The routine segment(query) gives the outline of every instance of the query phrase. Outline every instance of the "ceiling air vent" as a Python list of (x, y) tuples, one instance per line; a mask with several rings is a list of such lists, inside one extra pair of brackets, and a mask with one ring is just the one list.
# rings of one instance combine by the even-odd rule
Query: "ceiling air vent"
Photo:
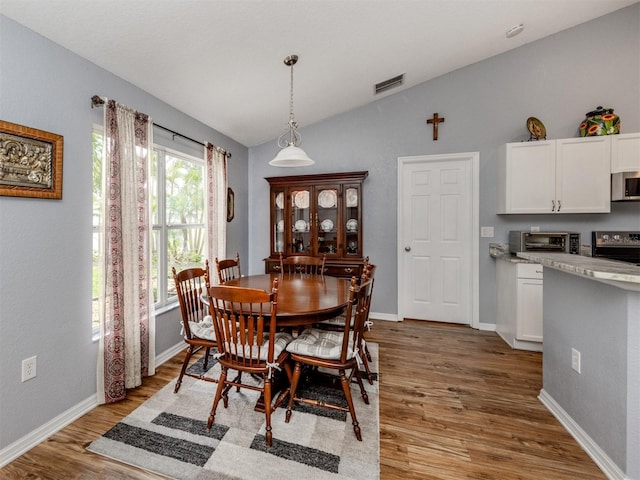
[(396, 87), (404, 83), (404, 73), (397, 76), (379, 83), (374, 86), (374, 92), (376, 95), (383, 92)]

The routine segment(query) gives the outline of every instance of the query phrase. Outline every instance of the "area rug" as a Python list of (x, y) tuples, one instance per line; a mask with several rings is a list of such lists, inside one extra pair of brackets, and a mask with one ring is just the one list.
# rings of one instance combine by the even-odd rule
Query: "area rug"
[[(363, 378), (370, 404), (365, 405), (356, 383), (352, 384), (352, 394), (362, 433), (363, 442), (356, 440), (349, 414), (318, 407), (295, 405), (289, 424), (284, 421), (286, 406), (272, 412), (273, 446), (266, 448), (264, 414), (253, 411), (260, 392), (230, 389), (227, 410), (220, 401), (213, 426), (208, 432), (206, 426), (217, 384), (184, 376), (180, 391), (174, 395), (175, 379), (102, 436), (87, 447), (89, 451), (174, 479), (205, 480), (264, 480), (268, 479), (323, 480), (371, 480), (379, 479), (379, 442), (378, 367), (378, 349), (376, 344), (368, 344), (372, 357), (371, 367), (375, 385), (371, 385)], [(344, 398), (340, 390), (308, 386), (304, 396), (314, 396), (332, 401)], [(219, 365), (210, 357), (207, 376), (218, 377)], [(203, 358), (190, 368), (202, 370)]]

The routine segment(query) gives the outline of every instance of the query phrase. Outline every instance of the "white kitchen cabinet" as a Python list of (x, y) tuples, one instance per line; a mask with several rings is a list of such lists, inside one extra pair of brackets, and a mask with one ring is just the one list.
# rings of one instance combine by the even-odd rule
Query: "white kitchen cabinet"
[(576, 138), (504, 144), (500, 150), (498, 164), (498, 213), (505, 214), (574, 213), (610, 213), (610, 193), (611, 143), (608, 136), (597, 137)]
[(640, 171), (640, 133), (628, 133), (628, 134), (611, 135), (611, 173), (627, 172), (632, 171)]
[(496, 260), (497, 282), (497, 308), (496, 331), (512, 348), (536, 351), (542, 351), (543, 331), (543, 300), (542, 296), (543, 282), (542, 266), (538, 264), (524, 263), (517, 263), (507, 260)]

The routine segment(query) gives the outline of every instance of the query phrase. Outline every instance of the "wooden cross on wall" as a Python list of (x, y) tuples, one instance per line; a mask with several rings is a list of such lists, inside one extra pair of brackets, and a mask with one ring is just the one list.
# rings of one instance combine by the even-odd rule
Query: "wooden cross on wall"
[(429, 124), (433, 124), (433, 140), (436, 141), (438, 140), (438, 124), (445, 121), (445, 117), (439, 118), (438, 113), (434, 113), (433, 118), (429, 119), (427, 119), (426, 123)]

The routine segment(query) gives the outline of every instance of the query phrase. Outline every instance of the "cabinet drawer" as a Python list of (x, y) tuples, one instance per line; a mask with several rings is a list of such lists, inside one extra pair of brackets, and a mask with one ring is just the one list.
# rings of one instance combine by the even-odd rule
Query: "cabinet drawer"
[(517, 266), (517, 278), (543, 279), (543, 269), (542, 265), (538, 264), (526, 263), (518, 263)]
[(338, 277), (345, 277), (349, 278), (353, 276), (359, 277), (361, 273), (362, 264), (328, 264), (328, 262), (325, 266), (325, 275), (333, 276)]

